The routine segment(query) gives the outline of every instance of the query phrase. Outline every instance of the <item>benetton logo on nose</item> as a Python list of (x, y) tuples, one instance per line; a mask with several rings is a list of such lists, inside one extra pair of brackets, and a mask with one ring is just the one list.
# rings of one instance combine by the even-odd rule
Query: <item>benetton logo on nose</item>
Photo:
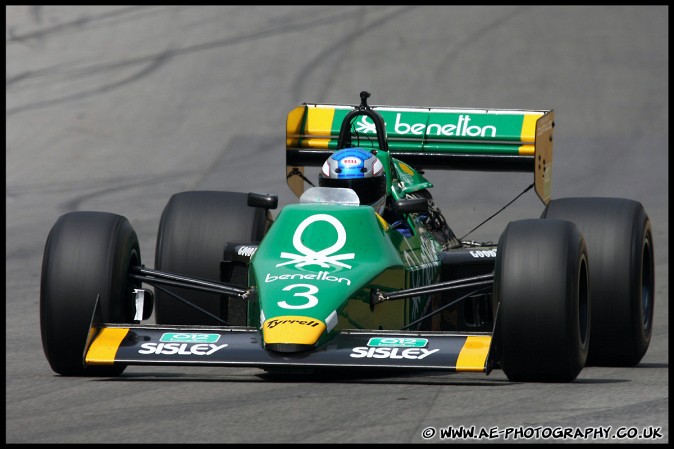
[[(296, 230), (293, 237), (293, 244), (295, 248), (300, 254), (295, 254), (286, 252), (282, 252), (280, 257), (286, 259), (291, 259), (289, 261), (280, 263), (276, 265), (278, 267), (290, 264), (295, 264), (295, 268), (299, 268), (311, 265), (317, 265), (323, 268), (328, 268), (332, 265), (350, 269), (351, 265), (346, 264), (340, 261), (355, 258), (355, 253), (351, 253), (332, 255), (342, 249), (346, 242), (346, 232), (344, 227), (341, 222), (331, 215), (323, 214), (317, 214), (309, 217), (302, 221)], [(302, 236), (306, 228), (311, 224), (319, 221), (326, 222), (333, 226), (337, 234), (337, 240), (333, 245), (325, 249), (319, 251), (315, 251), (309, 248), (302, 243)]]

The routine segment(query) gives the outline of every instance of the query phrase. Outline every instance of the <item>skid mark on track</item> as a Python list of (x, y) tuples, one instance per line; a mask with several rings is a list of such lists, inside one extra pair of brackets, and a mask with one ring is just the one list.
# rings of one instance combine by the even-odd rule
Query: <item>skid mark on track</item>
[(328, 95), (334, 82), (334, 78), (340, 72), (333, 69), (343, 61), (348, 60), (347, 54), (350, 47), (357, 41), (362, 39), (371, 31), (387, 24), (393, 19), (415, 8), (414, 6), (404, 6), (406, 7), (396, 8), (393, 12), (369, 21), (365, 20), (366, 16), (361, 8), (350, 14), (357, 20), (355, 28), (352, 32), (346, 33), (346, 37), (338, 41), (333, 45), (325, 49), (309, 61), (301, 68), (297, 71), (297, 75), (291, 89), (294, 98), (301, 98), (303, 93), (307, 88), (307, 80), (312, 78), (316, 72), (325, 67), (329, 67), (328, 74), (323, 81), (324, 85), (316, 90), (316, 92), (323, 92)]

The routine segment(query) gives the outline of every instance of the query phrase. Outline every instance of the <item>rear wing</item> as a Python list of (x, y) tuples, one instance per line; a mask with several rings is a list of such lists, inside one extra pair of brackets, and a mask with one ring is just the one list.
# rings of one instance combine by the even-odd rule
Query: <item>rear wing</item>
[[(533, 172), (535, 191), (545, 205), (550, 201), (552, 151), (554, 120), (553, 110), (524, 110), (437, 108), (374, 106), (370, 108), (383, 116), (390, 155), (418, 169), (432, 169), (519, 172)], [(321, 166), (336, 148), (343, 119), (357, 107), (345, 105), (305, 103), (289, 112), (287, 119), (286, 150), (287, 182), (292, 191), (299, 197), (304, 190), (304, 167), (309, 166)], [(351, 135), (354, 146), (379, 149), (374, 121), (366, 115), (355, 117), (351, 124)]]

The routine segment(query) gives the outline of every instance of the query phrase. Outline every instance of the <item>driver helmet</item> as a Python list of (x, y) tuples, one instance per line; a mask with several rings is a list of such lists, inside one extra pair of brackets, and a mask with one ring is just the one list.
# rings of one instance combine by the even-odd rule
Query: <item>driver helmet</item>
[(334, 152), (323, 165), (319, 177), (319, 187), (336, 187), (349, 188), (355, 191), (359, 198), (361, 205), (371, 205), (379, 214), (383, 212), (386, 200), (386, 181), (383, 164), (373, 153), (361, 148), (346, 148)]

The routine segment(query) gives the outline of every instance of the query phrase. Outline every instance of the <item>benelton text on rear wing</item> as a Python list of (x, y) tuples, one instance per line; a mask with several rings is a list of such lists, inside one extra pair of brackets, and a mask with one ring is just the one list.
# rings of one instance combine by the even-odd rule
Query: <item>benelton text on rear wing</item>
[[(380, 114), (385, 122), (388, 146), (391, 156), (417, 168), (515, 172), (533, 172), (536, 192), (545, 205), (550, 201), (553, 127), (554, 129), (554, 110), (473, 109), (371, 106), (372, 110)], [(287, 173), (303, 173), (304, 166), (320, 166), (337, 147), (342, 121), (356, 106), (306, 103), (288, 112), (286, 133), (286, 157)], [(356, 147), (379, 149), (374, 122), (366, 114), (354, 118), (350, 125), (352, 142)], [(288, 185), (296, 195), (300, 196), (304, 188), (301, 177), (288, 175)]]

